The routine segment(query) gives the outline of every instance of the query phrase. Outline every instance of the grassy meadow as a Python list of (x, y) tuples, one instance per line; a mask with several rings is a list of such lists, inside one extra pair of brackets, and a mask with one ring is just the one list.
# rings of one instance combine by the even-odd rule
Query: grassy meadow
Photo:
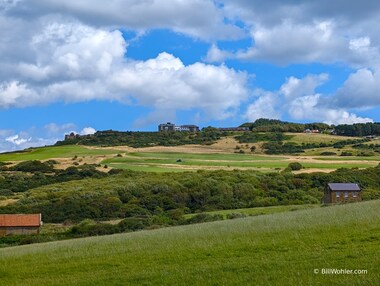
[[(380, 261), (379, 255), (380, 245), (380, 200), (346, 205), (309, 209), (224, 221), (105, 236), (14, 247), (0, 249), (0, 280), (3, 285), (193, 285), (378, 285)], [(332, 275), (322, 274), (323, 269), (365, 269), (367, 274), (350, 274)]]

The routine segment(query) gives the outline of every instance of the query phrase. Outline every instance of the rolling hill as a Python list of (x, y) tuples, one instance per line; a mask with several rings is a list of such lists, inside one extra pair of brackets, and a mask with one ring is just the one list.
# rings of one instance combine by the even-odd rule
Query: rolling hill
[[(376, 285), (380, 278), (379, 274), (380, 260), (378, 255), (380, 248), (380, 200), (367, 202), (304, 210), (224, 221), (138, 232), (47, 243), (0, 249), (0, 280), (3, 285), (246, 285)], [(362, 270), (359, 274), (323, 274), (327, 269)]]

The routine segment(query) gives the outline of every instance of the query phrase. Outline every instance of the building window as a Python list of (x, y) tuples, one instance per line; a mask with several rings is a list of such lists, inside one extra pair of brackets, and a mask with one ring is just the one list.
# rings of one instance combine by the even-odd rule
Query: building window
[(340, 192), (336, 192), (336, 198), (340, 198)]
[(352, 194), (353, 198), (357, 198), (357, 192), (353, 192), (353, 196)]
[(348, 197), (348, 192), (345, 192), (344, 195), (345, 199), (349, 198)]

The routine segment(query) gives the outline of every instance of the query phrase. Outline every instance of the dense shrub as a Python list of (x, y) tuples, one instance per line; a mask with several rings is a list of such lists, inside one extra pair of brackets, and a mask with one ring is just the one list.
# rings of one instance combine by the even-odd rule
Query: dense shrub
[(337, 153), (329, 151), (324, 151), (326, 152), (321, 152), (320, 155), (323, 156), (333, 156), (337, 155)]
[(40, 161), (36, 160), (32, 160), (34, 161), (25, 161), (21, 162), (10, 168), (9, 169), (14, 171), (31, 172), (38, 172), (47, 173), (55, 171), (51, 163), (44, 163)]
[(226, 215), (227, 219), (234, 219), (247, 217), (247, 215), (242, 213), (231, 213)]
[(297, 170), (301, 170), (303, 167), (301, 163), (297, 162), (293, 162), (289, 163), (288, 167), (292, 170), (294, 171)]
[(119, 222), (118, 226), (120, 230), (124, 232), (127, 231), (135, 231), (145, 229), (148, 225), (149, 227), (149, 223), (148, 219), (143, 218), (129, 217), (131, 218), (126, 218)]
[(186, 224), (200, 223), (207, 222), (215, 221), (219, 220), (223, 220), (223, 216), (218, 214), (213, 215), (205, 213), (201, 213), (193, 216), (185, 221)]

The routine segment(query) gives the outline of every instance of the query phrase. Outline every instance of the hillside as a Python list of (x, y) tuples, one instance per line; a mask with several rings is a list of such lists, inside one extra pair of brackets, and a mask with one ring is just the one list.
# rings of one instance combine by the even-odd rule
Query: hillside
[[(305, 210), (225, 221), (115, 235), (0, 249), (0, 280), (5, 285), (190, 285), (375, 285), (379, 279), (380, 221), (379, 216), (380, 200), (353, 204)], [(366, 270), (367, 273), (347, 275), (322, 275), (322, 269), (333, 269)]]

